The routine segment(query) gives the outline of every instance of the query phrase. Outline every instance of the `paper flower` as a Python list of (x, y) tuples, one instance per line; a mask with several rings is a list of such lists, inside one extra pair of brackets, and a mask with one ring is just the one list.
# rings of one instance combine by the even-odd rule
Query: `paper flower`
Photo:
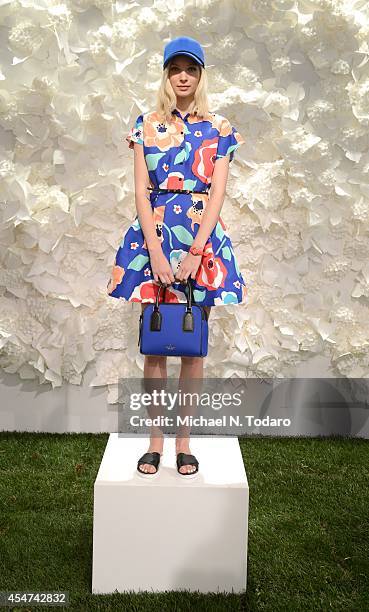
[[(117, 250), (135, 214), (133, 153), (123, 141), (138, 115), (154, 108), (161, 72), (165, 33), (179, 27), (205, 44), (210, 110), (227, 118), (242, 134), (246, 141), (229, 170), (226, 193), (221, 213), (247, 287), (245, 304), (235, 305), (230, 291), (225, 305), (211, 309), (207, 376), (294, 377), (311, 358), (320, 358), (316, 376), (368, 377), (369, 220), (368, 171), (369, 84), (366, 64), (356, 59), (367, 55), (369, 24), (365, 3), (357, 3), (354, 16), (339, 3), (302, 3), (304, 17), (301, 22), (292, 3), (258, 2), (251, 8), (241, 0), (231, 3), (225, 20), (212, 0), (203, 1), (201, 13), (161, 0), (151, 5), (112, 3), (108, 0), (72, 0), (67, 3), (5, 3), (1, 8), (6, 49), (1, 67), (0, 118), (2, 133), (0, 164), (1, 259), (0, 270), (0, 368), (57, 388), (67, 382), (82, 386), (88, 367), (96, 368), (92, 385), (108, 386), (108, 403), (119, 400), (119, 377), (143, 376), (144, 359), (137, 347), (139, 304), (123, 304), (108, 295), (106, 289)], [(186, 252), (173, 252), (170, 263), (174, 272)], [(179, 360), (168, 361), (168, 373), (178, 372)], [(131, 250), (141, 244), (138, 222)], [(82, 17), (95, 6), (93, 23)], [(149, 264), (144, 262), (145, 279), (151, 277)]]

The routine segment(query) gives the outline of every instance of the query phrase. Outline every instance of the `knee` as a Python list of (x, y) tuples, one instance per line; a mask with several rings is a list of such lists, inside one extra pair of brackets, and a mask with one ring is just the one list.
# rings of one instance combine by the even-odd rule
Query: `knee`
[(194, 365), (199, 363), (204, 358), (201, 356), (194, 357), (192, 356), (181, 356), (181, 359), (182, 363), (183, 363), (190, 366), (190, 365)]
[(164, 365), (166, 364), (167, 356), (165, 355), (145, 355), (145, 360), (147, 360), (148, 364), (151, 365)]

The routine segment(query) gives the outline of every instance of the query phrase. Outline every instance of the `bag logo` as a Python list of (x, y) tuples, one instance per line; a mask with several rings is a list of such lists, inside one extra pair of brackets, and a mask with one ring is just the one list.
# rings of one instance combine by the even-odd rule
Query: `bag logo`
[(166, 345), (165, 348), (169, 350), (172, 350), (176, 348), (174, 345), (168, 344), (170, 345)]

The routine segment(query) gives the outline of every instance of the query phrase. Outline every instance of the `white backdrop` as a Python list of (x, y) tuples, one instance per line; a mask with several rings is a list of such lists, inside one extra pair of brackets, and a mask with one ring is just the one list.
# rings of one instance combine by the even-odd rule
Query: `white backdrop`
[[(247, 304), (213, 307), (210, 318), (210, 345), (204, 374), (211, 377), (246, 376), (293, 377), (297, 375), (367, 377), (369, 372), (368, 300), (369, 296), (369, 121), (368, 4), (363, 1), (191, 1), (149, 2), (71, 1), (64, 3), (23, 0), (0, 3), (0, 120), (1, 166), (0, 367), (7, 372), (55, 387), (86, 384), (84, 372), (94, 370), (88, 386), (108, 386), (108, 402), (115, 402), (118, 377), (137, 377), (143, 374), (143, 359), (137, 348), (139, 306), (109, 297), (105, 292), (115, 253), (135, 213), (133, 186), (133, 154), (124, 139), (138, 114), (154, 109), (165, 43), (176, 36), (187, 35), (198, 39), (204, 48), (210, 87), (211, 110), (227, 117), (246, 139), (231, 165), (223, 213), (248, 290)], [(180, 358), (168, 360), (168, 376), (178, 372)]]

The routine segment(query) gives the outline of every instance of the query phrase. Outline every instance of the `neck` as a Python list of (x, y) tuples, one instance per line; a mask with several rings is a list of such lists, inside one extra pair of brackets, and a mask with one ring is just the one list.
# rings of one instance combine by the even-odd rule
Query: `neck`
[(188, 97), (184, 97), (179, 99), (177, 97), (176, 107), (179, 111), (186, 112), (188, 112), (188, 109), (191, 103), (192, 103), (194, 99), (193, 95)]

